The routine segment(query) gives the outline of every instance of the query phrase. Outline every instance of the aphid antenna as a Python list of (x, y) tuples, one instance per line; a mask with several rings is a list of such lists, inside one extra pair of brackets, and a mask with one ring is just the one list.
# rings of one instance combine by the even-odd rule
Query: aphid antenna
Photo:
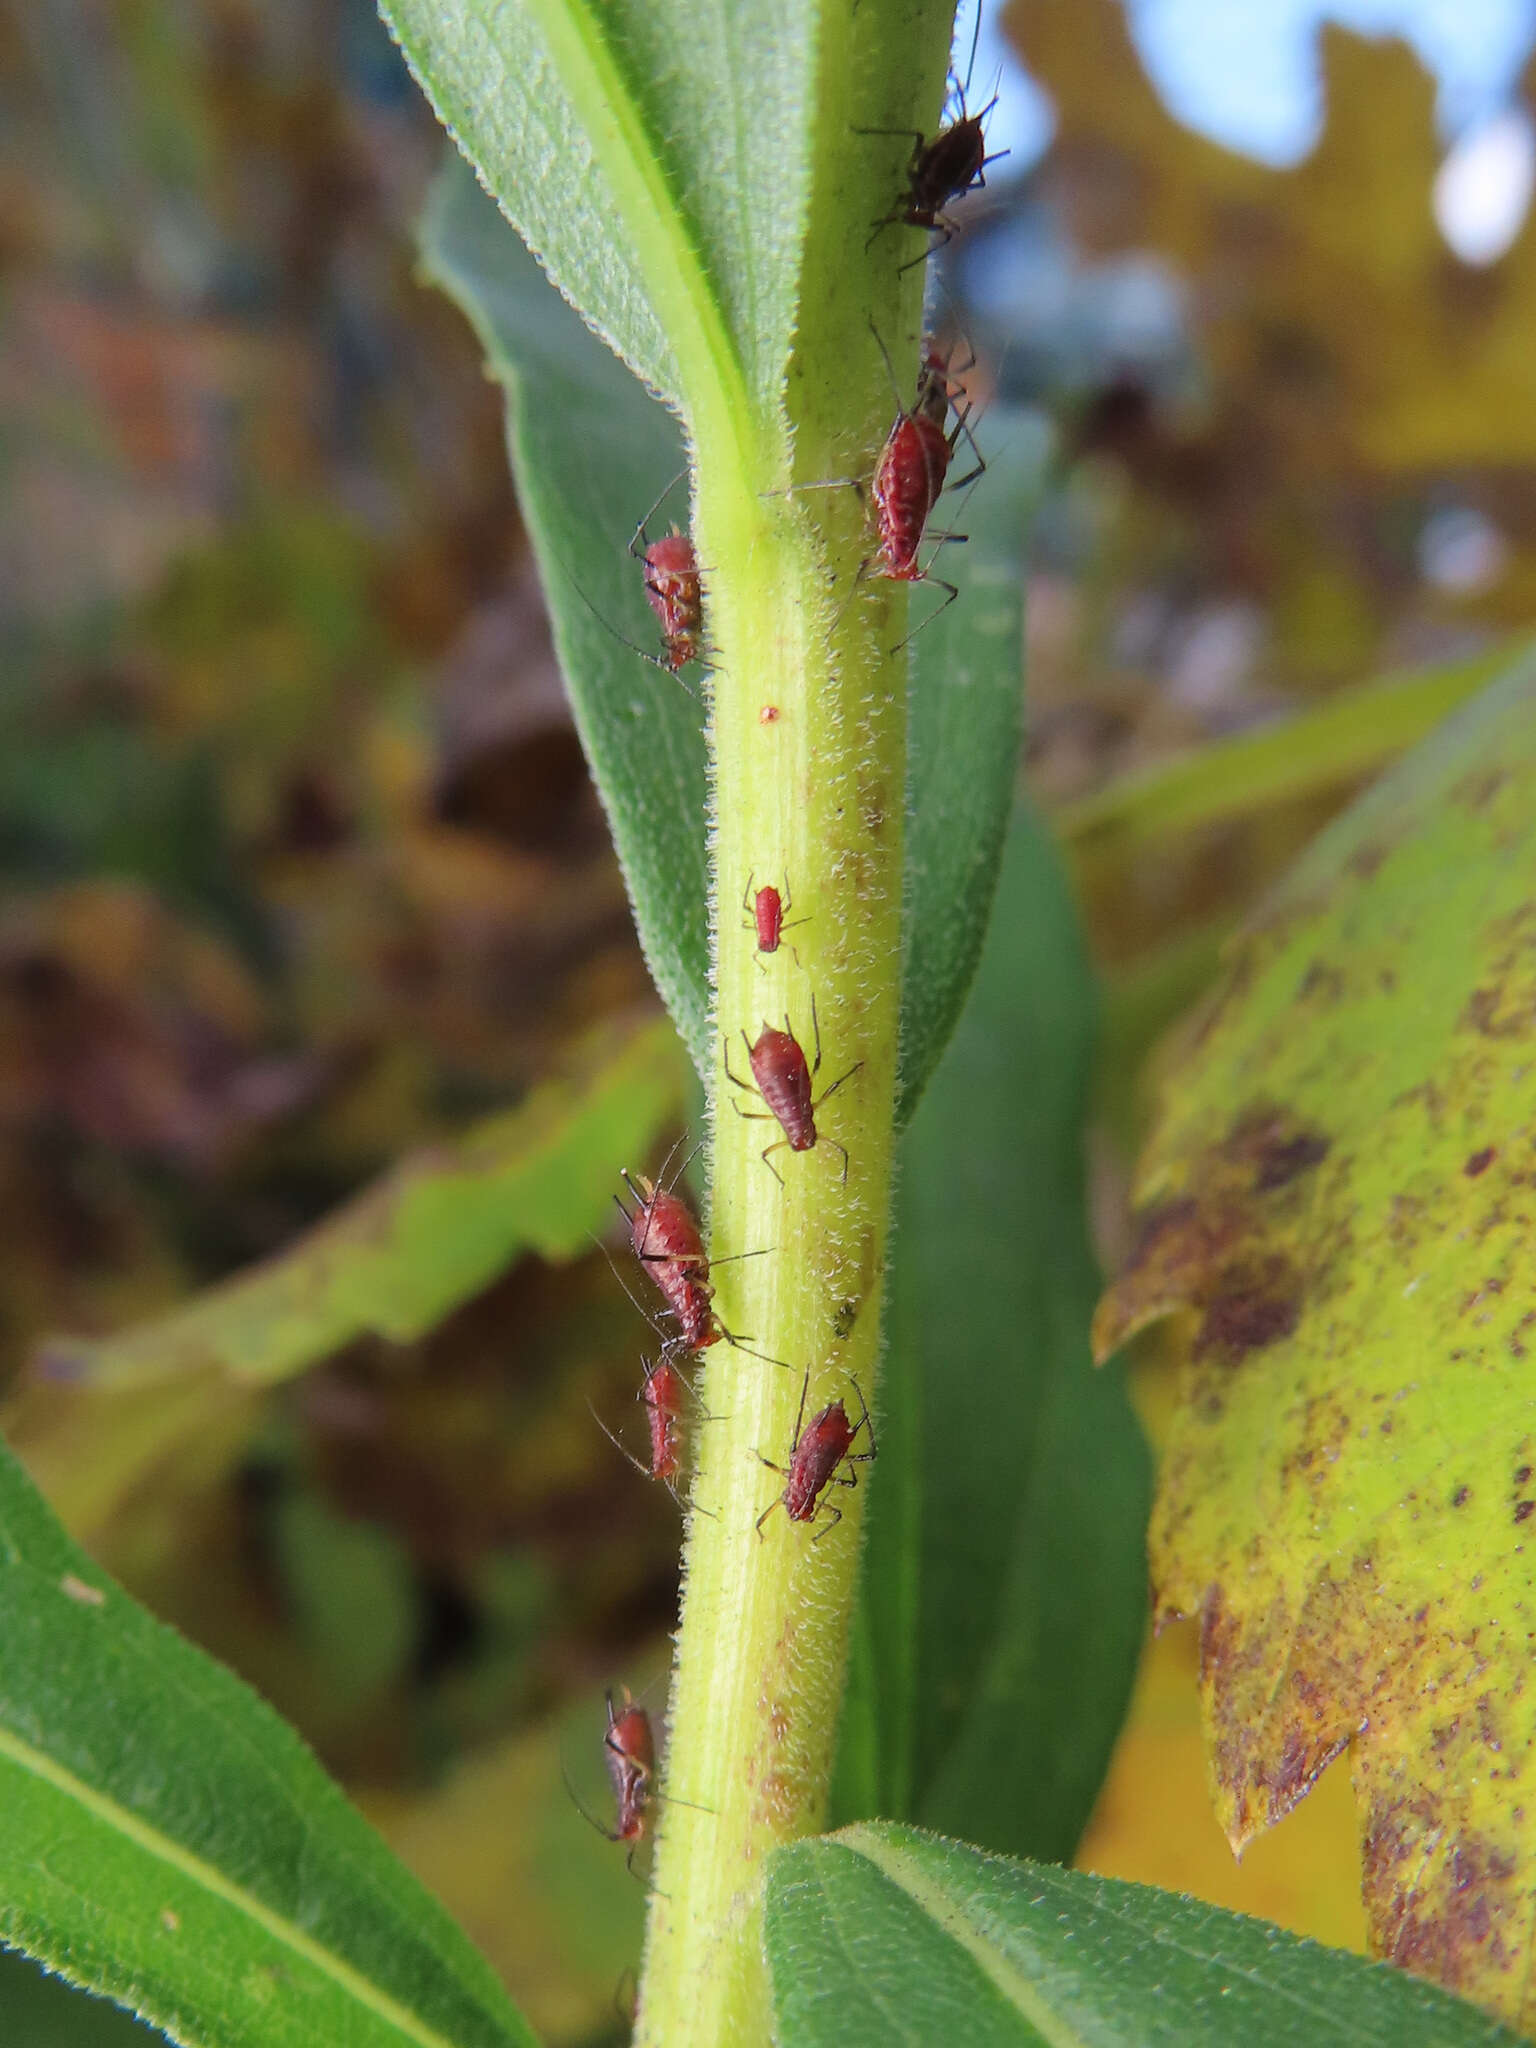
[[(589, 1397), (586, 1404), (594, 1420), (607, 1438), (644, 1479), (653, 1480), (657, 1477), (626, 1447), (616, 1434), (603, 1420)], [(681, 1508), (682, 1501), (671, 1481), (664, 1478), (659, 1482), (671, 1493), (676, 1504)]]
[(962, 84), (951, 66), (949, 77), (958, 90), (963, 112), (965, 100), (974, 72), (974, 67), (979, 48), (979, 39), (985, 0), (975, 0), (975, 17), (965, 79)]
[(631, 556), (638, 559), (636, 543), (644, 539), (648, 523), (674, 489), (689, 473), (685, 464), (664, 487), (648, 510), (637, 524), (628, 549)]
[(604, 615), (568, 569), (557, 563), (566, 579), (595, 619), (617, 642), (649, 665), (668, 675), (696, 702), (702, 703), (701, 694), (677, 670), (670, 667), (664, 660), (636, 644), (619, 631)]
[[(926, 572), (918, 580), (942, 589), (946, 594), (943, 601), (887, 651), (887, 655), (892, 657), (904, 649), (918, 635), (928, 627), (955, 601), (959, 594), (958, 587)], [(966, 540), (969, 536), (957, 535), (940, 536), (944, 540), (959, 542)]]
[(569, 1798), (579, 1814), (598, 1834), (611, 1843), (616, 1843), (624, 1839), (622, 1834), (600, 1822), (584, 1803), (575, 1789), (562, 1758), (560, 1768), (562, 1779)]
[(677, 1343), (676, 1337), (669, 1337), (653, 1315), (643, 1306), (629, 1286), (602, 1240), (592, 1235), (591, 1241), (602, 1253), (614, 1277), (636, 1311), (655, 1333), (664, 1351)]

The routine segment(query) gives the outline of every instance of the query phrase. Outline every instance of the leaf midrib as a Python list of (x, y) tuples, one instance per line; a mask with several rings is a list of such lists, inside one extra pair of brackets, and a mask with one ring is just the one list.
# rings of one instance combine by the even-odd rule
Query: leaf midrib
[(655, 309), (669, 308), (664, 327), (676, 358), (695, 440), (734, 444), (743, 478), (752, 472), (749, 443), (752, 417), (743, 367), (698, 251), (683, 227), (678, 204), (623, 70), (615, 62), (596, 9), (588, 0), (528, 0), (529, 10), (540, 25), (550, 57), (599, 164)]
[(0, 1755), (74, 1801), (119, 1835), (234, 1909), (419, 2048), (459, 2048), (456, 2040), (429, 2026), (338, 1955), (310, 1937), (216, 1869), (6, 1729), (0, 1727)]
[(1025, 1976), (1009, 1964), (942, 1888), (926, 1879), (911, 1859), (861, 1828), (852, 1829), (836, 1838), (838, 1843), (868, 1860), (879, 1872), (908, 1896), (973, 1961), (981, 1972), (1035, 2030), (1048, 2048), (1091, 2048), (1090, 2040), (1050, 2008)]

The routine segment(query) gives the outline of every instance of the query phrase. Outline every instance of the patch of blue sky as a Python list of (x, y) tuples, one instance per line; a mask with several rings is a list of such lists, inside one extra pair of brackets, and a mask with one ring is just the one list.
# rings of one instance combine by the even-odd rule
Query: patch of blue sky
[[(1536, 12), (1530, 0), (1129, 0), (1130, 21), (1142, 61), (1173, 115), (1197, 132), (1274, 165), (1294, 163), (1306, 155), (1317, 139), (1323, 113), (1316, 37), (1322, 22), (1330, 19), (1368, 36), (1400, 36), (1409, 42), (1438, 80), (1438, 120), (1447, 141), (1493, 118), (1511, 99), (1519, 70), (1536, 37)], [(969, 97), (975, 107), (998, 86), (1002, 97), (988, 124), (989, 148), (1012, 151), (1010, 169), (1028, 165), (1048, 143), (1053, 122), (1048, 98), (1028, 76), (1002, 34), (996, 6), (987, 0)], [(967, 60), (974, 14), (965, 6), (956, 41), (962, 64)]]

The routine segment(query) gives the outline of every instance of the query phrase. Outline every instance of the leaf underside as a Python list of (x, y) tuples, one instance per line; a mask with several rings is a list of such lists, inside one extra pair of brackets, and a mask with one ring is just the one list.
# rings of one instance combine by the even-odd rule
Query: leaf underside
[(879, 1462), (871, 1474), (870, 1530), (834, 1808), (842, 1818), (908, 1818), (1005, 1851), (1069, 1858), (1089, 1816), (1119, 1725), (1147, 1615), (1143, 1534), (1150, 1488), (1147, 1455), (1119, 1373), (1094, 1371), (1086, 1331), (1100, 1283), (1088, 1241), (1083, 1139), (1094, 1054), (1094, 992), (1074, 908), (1049, 833), (1020, 805), (1005, 854), (996, 907), (971, 1001), (903, 1145)]
[(1192, 1023), (1138, 1176), (1138, 1245), (1101, 1307), (1095, 1333), (1104, 1349), (1156, 1319), (1177, 1314), (1189, 1341), (1180, 1408), (1168, 1447), (1150, 1545), (1158, 1608), (1202, 1618), (1202, 1691), (1221, 1818), (1236, 1847), (1285, 1814), (1347, 1745), (1362, 1816), (1365, 1906), (1380, 1951), (1529, 2026), (1536, 1914), (1536, 1692), (1528, 1685), (1536, 1537), (1536, 1258), (1531, 1191), (1536, 1179), (1536, 660), (1529, 656), (1403, 761), (1324, 835), (1232, 952), (1224, 986)]
[(1471, 2008), (1398, 1972), (1299, 1939), (1269, 1925), (1153, 1889), (1040, 1865), (1012, 1862), (905, 1827), (862, 1827), (779, 1851), (770, 1865), (766, 1933), (780, 2048), (888, 2048), (953, 2040), (975, 2048), (1214, 2048), (1248, 2040), (1275, 2048), (1490, 2048), (1515, 2038)]

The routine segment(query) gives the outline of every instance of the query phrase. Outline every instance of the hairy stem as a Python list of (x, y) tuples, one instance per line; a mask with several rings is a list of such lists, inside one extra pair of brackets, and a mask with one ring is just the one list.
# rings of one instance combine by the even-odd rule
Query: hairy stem
[[(792, 1524), (780, 1508), (756, 1526), (784, 1483), (761, 1460), (787, 1465), (807, 1369), (807, 1416), (840, 1397), (856, 1420), (863, 1398), (873, 1407), (893, 1163), (906, 729), (905, 591), (859, 572), (872, 544), (865, 502), (852, 488), (785, 489), (869, 474), (896, 408), (881, 341), (912, 388), (920, 339), (921, 267), (899, 270), (921, 248), (914, 230), (893, 228), (865, 247), (871, 224), (897, 197), (909, 142), (858, 128), (932, 130), (942, 91), (951, 15), (942, 0), (914, 0), (907, 10), (833, 2), (826, 15), (799, 340), (781, 421), (762, 437), (749, 471), (697, 435), (695, 530), (715, 659), (712, 712), (714, 953), (718, 1034), (709, 1098), (713, 1132), (712, 1253), (722, 1321), (774, 1364), (722, 1343), (709, 1350), (691, 1521), (638, 2040), (667, 2048), (766, 2043), (770, 2028), (760, 1940), (761, 1880), (768, 1850), (820, 1827), (835, 1744), (861, 1535), (861, 1491), (829, 1486), (841, 1523)], [(813, 1057), (813, 997), (823, 1056), (816, 1093), (850, 1074), (816, 1119), (824, 1140), (805, 1153), (775, 1152), (782, 1185), (759, 1155), (780, 1133), (760, 1101), (727, 1081), (723, 1045), (738, 1076), (750, 1077), (743, 1037), (784, 1019)], [(749, 881), (790, 888), (796, 925), (773, 956), (760, 956), (742, 900)]]

